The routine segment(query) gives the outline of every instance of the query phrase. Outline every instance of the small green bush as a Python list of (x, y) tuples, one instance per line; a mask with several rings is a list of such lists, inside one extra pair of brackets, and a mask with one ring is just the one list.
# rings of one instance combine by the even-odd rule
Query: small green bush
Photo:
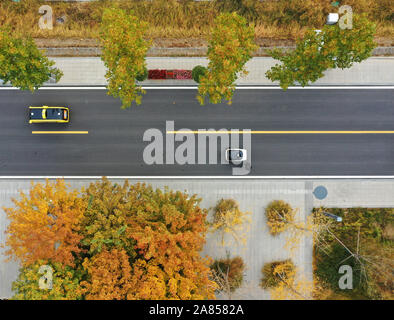
[(137, 75), (136, 80), (141, 82), (142, 81), (146, 80), (148, 77), (148, 69), (146, 68), (144, 68), (144, 72), (141, 74)]
[(200, 79), (200, 77), (205, 75), (206, 71), (206, 67), (199, 65), (197, 66), (195, 66), (192, 71), (192, 77), (195, 82), (199, 83)]

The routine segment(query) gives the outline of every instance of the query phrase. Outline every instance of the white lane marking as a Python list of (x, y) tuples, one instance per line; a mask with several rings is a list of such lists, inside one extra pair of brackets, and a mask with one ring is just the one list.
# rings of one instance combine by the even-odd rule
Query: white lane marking
[[(366, 90), (370, 89), (374, 90), (383, 89), (394, 89), (394, 86), (312, 86), (308, 87), (289, 87), (288, 90), (336, 90), (340, 89), (347, 90)], [(148, 90), (152, 89), (153, 90), (195, 90), (199, 87), (195, 86), (142, 86), (143, 89)], [(104, 86), (94, 87), (85, 86), (87, 87), (42, 87), (37, 90), (104, 90), (108, 89)], [(282, 88), (277, 86), (248, 86), (236, 86), (236, 90), (282, 90)], [(19, 88), (11, 87), (0, 87), (0, 90), (19, 90)]]
[[(179, 179), (177, 180), (186, 179), (251, 179), (277, 180), (282, 179), (314, 179), (318, 180), (323, 179), (348, 179), (352, 180), (359, 179), (394, 179), (394, 175), (390, 175), (386, 176), (105, 176), (109, 179), (132, 179), (136, 180), (163, 179)], [(104, 176), (0, 176), (0, 180), (9, 179), (82, 179), (100, 179)]]

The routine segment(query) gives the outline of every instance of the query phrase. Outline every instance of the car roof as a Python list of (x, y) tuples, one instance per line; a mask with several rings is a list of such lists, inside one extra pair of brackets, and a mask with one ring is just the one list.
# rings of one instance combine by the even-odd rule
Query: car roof
[(63, 115), (63, 108), (48, 108), (46, 111), (46, 118), (49, 119), (62, 119)]

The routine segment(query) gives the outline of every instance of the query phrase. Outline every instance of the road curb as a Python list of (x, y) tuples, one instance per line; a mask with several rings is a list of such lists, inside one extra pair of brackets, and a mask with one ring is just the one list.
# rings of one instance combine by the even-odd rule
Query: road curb
[[(363, 90), (367, 89), (372, 90), (393, 90), (394, 86), (390, 85), (312, 85), (306, 87), (298, 86), (294, 86), (288, 87), (288, 90), (354, 90), (359, 89)], [(107, 90), (107, 87), (102, 85), (45, 85), (37, 89), (39, 90)], [(145, 85), (144, 83), (141, 83), (142, 89), (151, 90), (197, 90), (199, 86), (193, 85), (181, 85), (149, 84)], [(234, 88), (242, 90), (283, 90), (280, 86), (260, 85), (238, 85)], [(21, 90), (17, 87), (13, 87), (10, 85), (0, 85), (0, 90)]]
[(312, 180), (316, 181), (325, 180), (341, 180), (345, 181), (360, 180), (374, 180), (378, 181), (385, 180), (393, 181), (394, 176), (231, 176), (159, 176), (64, 176), (58, 175), (60, 176), (0, 176), (0, 180), (47, 180), (45, 179), (54, 180), (58, 179), (73, 180), (99, 180), (105, 177), (114, 180), (159, 180), (189, 180), (191, 179), (200, 180), (269, 180), (276, 181), (281, 180), (285, 181), (290, 180)]

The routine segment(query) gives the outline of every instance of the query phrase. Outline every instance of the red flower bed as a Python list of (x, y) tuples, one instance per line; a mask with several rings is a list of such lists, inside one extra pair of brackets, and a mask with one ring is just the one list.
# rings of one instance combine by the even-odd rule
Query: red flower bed
[(192, 71), (190, 70), (174, 70), (175, 79), (182, 80), (191, 80), (192, 78)]
[(192, 78), (192, 71), (190, 70), (185, 70), (181, 69), (177, 70), (167, 70), (153, 69), (148, 71), (148, 79), (157, 80), (169, 79), (184, 80), (191, 80)]
[(166, 79), (174, 79), (174, 70), (166, 70)]
[(158, 80), (159, 79), (166, 79), (166, 70), (153, 69), (148, 71), (148, 79)]

